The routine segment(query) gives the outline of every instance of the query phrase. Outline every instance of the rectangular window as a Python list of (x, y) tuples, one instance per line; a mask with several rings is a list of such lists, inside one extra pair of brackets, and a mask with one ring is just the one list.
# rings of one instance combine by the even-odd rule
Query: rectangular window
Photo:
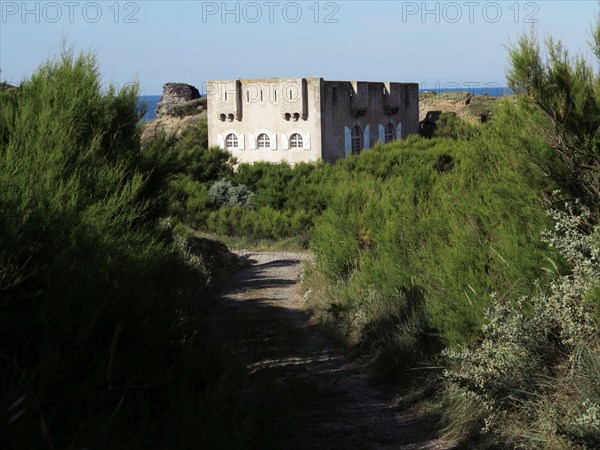
[(352, 153), (355, 154), (359, 154), (363, 146), (362, 143), (362, 131), (361, 129), (358, 125), (353, 128), (352, 132), (351, 141)]
[(361, 149), (361, 141), (360, 137), (353, 137), (352, 140), (352, 153), (355, 154), (359, 154)]
[(394, 128), (392, 124), (388, 124), (386, 127), (385, 138), (385, 143), (392, 142), (390, 141), (394, 140)]

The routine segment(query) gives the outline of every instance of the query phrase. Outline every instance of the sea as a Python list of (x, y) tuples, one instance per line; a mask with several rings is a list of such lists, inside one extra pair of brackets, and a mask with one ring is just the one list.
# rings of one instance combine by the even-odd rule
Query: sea
[(144, 118), (145, 121), (147, 122), (156, 118), (155, 110), (160, 99), (162, 95), (148, 95), (144, 96), (139, 96), (139, 102), (146, 105), (146, 112)]
[[(472, 94), (477, 95), (488, 95), (492, 97), (499, 97), (512, 94), (512, 91), (507, 87), (501, 87), (493, 86), (495, 87), (471, 88), (450, 88), (428, 89), (421, 89), (420, 92), (435, 92), (439, 93), (456, 92), (464, 92), (468, 91)], [(156, 111), (157, 104), (161, 97), (161, 95), (147, 95), (145, 96), (140, 96), (140, 101), (146, 105), (146, 112), (144, 118), (146, 122), (156, 118), (155, 109)]]
[(494, 86), (473, 88), (465, 86), (464, 88), (455, 87), (451, 88), (420, 89), (420, 92), (452, 93), (453, 92), (469, 92), (474, 95), (482, 96), (483, 95), (487, 95), (491, 97), (500, 97), (510, 95), (514, 92), (508, 87)]

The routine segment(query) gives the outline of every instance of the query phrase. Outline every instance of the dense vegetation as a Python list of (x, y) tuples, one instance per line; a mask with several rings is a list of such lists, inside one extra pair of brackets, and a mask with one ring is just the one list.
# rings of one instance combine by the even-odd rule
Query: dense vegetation
[(161, 136), (147, 143), (145, 149), (147, 154), (154, 155), (152, 161), (158, 161), (170, 168), (167, 173), (156, 174), (154, 178), (166, 187), (161, 191), (160, 202), (169, 214), (191, 227), (207, 233), (244, 238), (245, 242), (256, 242), (264, 239), (271, 240), (289, 239), (288, 244), (306, 248), (314, 220), (327, 206), (327, 192), (322, 189), (329, 183), (332, 168), (328, 165), (299, 164), (293, 167), (285, 163), (277, 164), (262, 163), (237, 165), (234, 172), (235, 161), (231, 159), (228, 153), (215, 147), (208, 148), (206, 121), (201, 121), (196, 125), (188, 127), (179, 140), (168, 136)]
[[(560, 44), (549, 40), (546, 60), (533, 37), (524, 37), (510, 52), (513, 65), (508, 77), (518, 102), (505, 102), (491, 124), (476, 129), (448, 116), (441, 120), (438, 134), (451, 139), (411, 140), (384, 146), (337, 165), (344, 174), (337, 182), (327, 209), (317, 222), (311, 244), (318, 260), (309, 280), (313, 308), (352, 345), (379, 353), (379, 367), (392, 374), (413, 375), (420, 366), (425, 378), (435, 380), (448, 433), (477, 441), (476, 447), (543, 448), (597, 448), (600, 444), (600, 310), (598, 195), (600, 77), (580, 56), (572, 60)], [(600, 28), (595, 29), (596, 45), (600, 44)]]
[[(309, 279), (313, 308), (352, 345), (379, 353), (379, 367), (392, 374), (413, 375), (420, 366), (424, 377), (434, 381), (448, 433), (475, 441), (478, 448), (492, 447), (527, 448), (597, 448), (600, 444), (600, 297), (598, 192), (600, 76), (579, 56), (572, 60), (559, 42), (548, 41), (546, 58), (534, 37), (523, 37), (510, 52), (512, 66), (508, 79), (518, 101), (505, 102), (491, 123), (476, 129), (451, 116), (442, 117), (436, 133), (451, 139), (417, 140), (391, 144), (338, 164), (341, 170), (349, 168), (344, 178), (338, 180), (327, 210), (317, 221), (312, 243), (318, 262)], [(595, 30), (595, 54), (600, 57), (600, 23)]]
[[(474, 430), (483, 425), (486, 443), (529, 448), (598, 448), (600, 444), (600, 290), (600, 267), (599, 186), (600, 151), (598, 144), (600, 116), (600, 75), (580, 54), (573, 59), (560, 42), (549, 38), (543, 50), (533, 34), (520, 37), (518, 44), (510, 49), (511, 68), (508, 74), (509, 85), (517, 94), (518, 103), (512, 112), (521, 127), (521, 134), (529, 133), (542, 139), (545, 145), (540, 147), (520, 146), (521, 151), (550, 179), (554, 181), (568, 201), (554, 204), (548, 211), (554, 224), (542, 234), (543, 241), (558, 252), (566, 264), (564, 269), (550, 266), (553, 277), (549, 283), (528, 280), (536, 287), (533, 295), (514, 299), (510, 302), (495, 299), (487, 315), (479, 344), (446, 351), (451, 369), (445, 373), (451, 382), (449, 399), (454, 411), (453, 424)], [(592, 51), (600, 61), (600, 16), (592, 29)], [(471, 422), (464, 420), (466, 410), (471, 412)]]
[[(318, 318), (355, 352), (376, 356), (377, 368), (391, 379), (414, 380), (433, 389), (432, 405), (443, 413), (444, 430), (479, 447), (592, 448), (600, 446), (600, 275), (599, 182), (600, 76), (580, 57), (571, 59), (561, 45), (550, 40), (546, 59), (532, 35), (512, 47), (509, 81), (517, 100), (501, 102), (488, 124), (471, 125), (454, 115), (442, 115), (434, 139), (413, 138), (375, 147), (334, 164), (235, 164), (225, 151), (208, 147), (206, 123), (189, 127), (180, 138), (160, 135), (141, 145), (136, 89), (101, 92), (94, 58), (66, 55), (45, 65), (16, 90), (0, 90), (0, 318), (3, 408), (8, 418), (1, 438), (10, 444), (34, 447), (98, 446), (116, 448), (157, 447), (157, 442), (180, 448), (264, 448), (271, 442), (265, 428), (267, 393), (255, 393), (262, 401), (244, 401), (245, 374), (210, 340), (200, 298), (236, 263), (224, 247), (196, 237), (189, 229), (252, 240), (270, 239), (310, 248), (316, 259), (305, 271), (306, 298)], [(600, 59), (600, 21), (594, 33), (596, 54)]]
[(192, 175), (205, 181), (219, 176), (206, 167), (219, 167), (221, 153), (198, 152), (182, 162), (166, 152), (167, 140), (158, 140), (145, 152), (140, 145), (141, 117), (137, 87), (103, 91), (94, 57), (67, 52), (42, 66), (16, 89), (0, 89), (0, 366), (1, 413), (0, 446), (9, 448), (265, 448), (259, 402), (249, 405), (243, 366), (224, 353), (206, 331), (211, 324), (202, 318), (206, 291), (238, 264), (224, 246), (194, 237), (174, 218), (168, 220), (165, 181)]
[(560, 44), (549, 40), (546, 60), (534, 38), (525, 36), (510, 52), (512, 63), (509, 80), (517, 99), (501, 103), (490, 123), (475, 127), (450, 114), (441, 116), (434, 140), (413, 139), (375, 147), (371, 150), (331, 165), (241, 165), (238, 172), (227, 172), (217, 186), (220, 200), (205, 203), (212, 210), (195, 224), (202, 229), (225, 234), (279, 239), (301, 233), (303, 243), (308, 238), (317, 260), (305, 278), (311, 308), (354, 350), (377, 354), (378, 367), (388, 375), (432, 380), (448, 433), (476, 441), (478, 447), (497, 446), (532, 448), (592, 448), (600, 445), (599, 289), (598, 172), (598, 138), (600, 78), (580, 56), (572, 60)]

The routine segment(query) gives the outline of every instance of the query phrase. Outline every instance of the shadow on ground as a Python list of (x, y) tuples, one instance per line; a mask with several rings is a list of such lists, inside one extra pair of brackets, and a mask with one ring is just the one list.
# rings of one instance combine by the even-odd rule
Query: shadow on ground
[(433, 418), (398, 410), (393, 403), (393, 396), (371, 378), (365, 364), (347, 359), (343, 352), (330, 343), (311, 320), (311, 315), (303, 304), (299, 276), (300, 267), (306, 256), (291, 258), (286, 254), (268, 253), (244, 254), (246, 266), (234, 276), (216, 300), (211, 320), (223, 345), (233, 354), (243, 359), (255, 390), (263, 395), (267, 385), (271, 412), (276, 419), (272, 424), (281, 441), (273, 448), (292, 449), (450, 449), (451, 445), (431, 438)]

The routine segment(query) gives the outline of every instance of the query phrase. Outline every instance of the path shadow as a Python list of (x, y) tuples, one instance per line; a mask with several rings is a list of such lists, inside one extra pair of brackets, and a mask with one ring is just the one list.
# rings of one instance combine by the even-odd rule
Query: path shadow
[(329, 341), (311, 318), (311, 313), (300, 304), (301, 292), (297, 282), (300, 259), (284, 258), (263, 262), (260, 255), (248, 255), (246, 261), (250, 264), (238, 272), (217, 299), (217, 312), (214, 317), (223, 344), (245, 361), (249, 377), (258, 391), (264, 392), (259, 387), (269, 386), (269, 399), (274, 416), (281, 418), (274, 426), (286, 428), (287, 436), (280, 448), (292, 450), (307, 449), (342, 449), (346, 450), (369, 449), (405, 449), (452, 448), (431, 446), (431, 431), (428, 424), (435, 423), (435, 417), (417, 417), (396, 409), (388, 393), (382, 391), (372, 379), (365, 364), (347, 359), (343, 352)]

